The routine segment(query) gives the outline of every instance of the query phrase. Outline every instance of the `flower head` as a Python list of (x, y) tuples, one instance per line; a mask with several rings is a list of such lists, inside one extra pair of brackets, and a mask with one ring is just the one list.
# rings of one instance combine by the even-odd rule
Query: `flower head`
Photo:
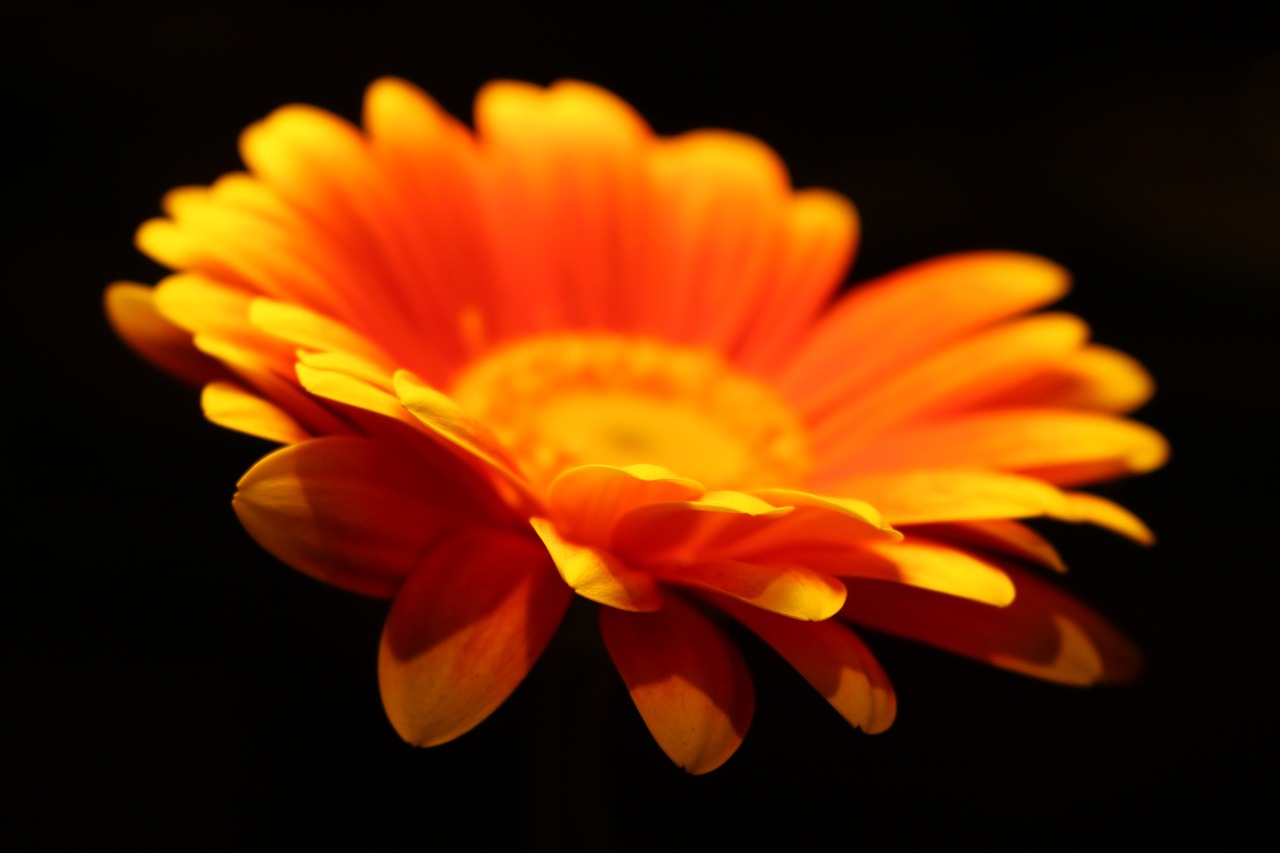
[(121, 337), (156, 364), (203, 388), (203, 410), (213, 422), (283, 444), (241, 479), (233, 505), (248, 532), (286, 564), (342, 588), (392, 599), (378, 660), (382, 699), (395, 730), (415, 745), (445, 743), (477, 725), (515, 689), (548, 643), (574, 594), (597, 603), (603, 640), (651, 733), (674, 762), (697, 774), (719, 767), (740, 744), (755, 706), (751, 677), (721, 622), (738, 621), (779, 651), (851, 724), (876, 733), (892, 723), (896, 700), (887, 678), (850, 625), (863, 624), (1046, 679), (1081, 684), (1130, 678), (1138, 654), (1120, 634), (1036, 573), (1063, 567), (1051, 545), (1020, 520), (1036, 516), (1103, 525), (1145, 542), (1147, 529), (1123, 508), (1073, 487), (1159, 467), (1167, 452), (1159, 434), (1122, 416), (1150, 396), (1149, 376), (1127, 355), (1090, 343), (1084, 322), (1066, 313), (1028, 314), (1065, 293), (1067, 274), (1045, 259), (1007, 252), (966, 253), (917, 264), (834, 298), (854, 251), (859, 223), (851, 203), (829, 190), (795, 190), (775, 153), (753, 138), (715, 130), (658, 138), (626, 103), (587, 83), (490, 83), (477, 97), (474, 133), (404, 81), (383, 78), (368, 89), (362, 130), (314, 107), (286, 106), (244, 132), (240, 148), (249, 171), (167, 195), (164, 216), (141, 226), (138, 246), (175, 272), (154, 287), (121, 282), (107, 291), (108, 314)]

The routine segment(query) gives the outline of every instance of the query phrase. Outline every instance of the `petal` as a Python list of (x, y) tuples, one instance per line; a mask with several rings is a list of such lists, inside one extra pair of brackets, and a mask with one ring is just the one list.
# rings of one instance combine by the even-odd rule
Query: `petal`
[(1063, 360), (1079, 349), (1087, 338), (1088, 328), (1077, 316), (1056, 314), (1044, 314), (1003, 324), (961, 340), (900, 371), (885, 376), (867, 386), (857, 397), (835, 403), (829, 411), (817, 417), (810, 434), (819, 469), (827, 458), (845, 456), (901, 424), (973, 407)]
[(1054, 366), (1018, 385), (990, 402), (994, 405), (1015, 406), (1058, 406), (1089, 409), (1123, 414), (1135, 410), (1148, 401), (1155, 392), (1155, 383), (1148, 371), (1136, 360), (1124, 353), (1101, 345), (1093, 345), (1083, 349), (1062, 363)]
[(1059, 489), (1030, 477), (979, 470), (938, 469), (909, 471), (849, 478), (825, 487), (842, 493), (856, 495), (874, 505), (889, 522), (898, 525), (1026, 517), (1065, 513), (1066, 499)]
[(1142, 520), (1125, 508), (1105, 498), (1095, 495), (1077, 492), (1067, 492), (1066, 496), (1068, 501), (1068, 516), (1066, 520), (1096, 524), (1145, 545), (1154, 545), (1155, 535)]
[(765, 565), (743, 562), (717, 561), (690, 565), (671, 564), (655, 567), (655, 573), (663, 581), (720, 593), (795, 620), (819, 621), (827, 619), (838, 613), (846, 597), (844, 585), (833, 577), (800, 565)]
[(824, 317), (779, 376), (775, 386), (803, 412), (818, 411), (841, 399), (851, 399), (870, 382), (966, 334), (1004, 318), (1022, 313), (1062, 297), (1068, 286), (1068, 275), (1060, 267), (1042, 258), (1009, 252), (977, 252), (948, 256), (917, 264), (854, 288)]
[(489, 716), (523, 680), (558, 627), (572, 595), (551, 568), (544, 548), (527, 536), (491, 531), (469, 531), (446, 537), (426, 554), (395, 597), (382, 637), (377, 668), (384, 707), (393, 727), (403, 739), (417, 746), (434, 746), (461, 736)]
[(987, 557), (918, 536), (911, 536), (900, 543), (870, 543), (864, 548), (826, 557), (812, 558), (810, 562), (816, 568), (840, 577), (884, 580), (947, 594), (999, 607), (1008, 606), (1015, 598), (1015, 589), (1002, 565)]
[(1127, 681), (1135, 677), (1141, 665), (1141, 655), (1133, 644), (1095, 613), (1031, 574), (1006, 568), (1018, 591), (1014, 603), (1002, 609), (892, 583), (848, 581), (849, 597), (842, 612), (845, 617), (867, 627), (934, 645), (987, 663), (1048, 680), (1079, 685)]
[(327, 316), (298, 305), (258, 297), (248, 304), (248, 320), (258, 329), (293, 346), (324, 352), (338, 352), (362, 359), (378, 366), (384, 375), (394, 372), (394, 364), (388, 355), (375, 343), (343, 324)]
[(357, 437), (327, 437), (292, 445), (272, 453), (253, 466), (240, 481), (232, 505), (246, 530), (270, 553), (301, 572), (349, 590), (375, 596), (391, 596), (427, 548), (462, 527), (518, 528), (518, 521), (498, 501), (486, 485), (442, 453), (435, 467), (395, 444)]
[(202, 389), (201, 404), (206, 418), (214, 423), (224, 427), (283, 444), (290, 444), (316, 437), (282, 409), (237, 385), (228, 382), (216, 381), (208, 384)]
[[(749, 303), (748, 328), (737, 345), (733, 360), (747, 370), (771, 377), (810, 333), (816, 318), (846, 275), (857, 244), (860, 226), (856, 209), (847, 198), (829, 190), (809, 189), (794, 193), (784, 217), (784, 230), (776, 256), (766, 271), (763, 291)], [(752, 292), (742, 288), (749, 297)]]
[(573, 543), (563, 538), (552, 523), (546, 519), (534, 518), (529, 522), (541, 538), (565, 583), (581, 596), (606, 606), (628, 611), (645, 612), (661, 608), (664, 600), (653, 577), (649, 573), (632, 569), (617, 557), (602, 549)]
[(652, 193), (651, 210), (646, 220), (647, 254), (642, 260), (641, 303), (633, 307), (640, 321), (640, 332), (683, 343), (706, 344), (721, 350), (742, 336), (761, 306), (761, 298), (781, 263), (787, 224), (789, 178), (778, 156), (760, 141), (744, 135), (721, 131), (699, 131), (664, 140), (649, 159), (648, 172)]
[(1065, 486), (1153, 470), (1163, 464), (1169, 454), (1166, 440), (1150, 427), (1110, 415), (1051, 409), (1013, 409), (979, 412), (907, 428), (880, 439), (868, 447), (831, 465), (833, 476), (856, 471), (859, 475), (911, 469), (967, 467), (1021, 472)]
[(1042, 565), (1060, 573), (1067, 571), (1066, 565), (1052, 544), (1037, 533), (1018, 521), (993, 520), (921, 525), (909, 527), (909, 535), (919, 535), (932, 540), (989, 551)]
[(639, 615), (604, 607), (600, 612), (600, 624), (604, 642), (648, 729), (668, 758), (695, 776), (713, 770), (723, 764), (742, 742), (754, 712), (754, 692), (748, 671), (738, 651), (708, 618), (674, 596), (661, 611)]
[(738, 604), (730, 600), (716, 598), (717, 605), (744, 624), (778, 652), (852, 725), (872, 734), (888, 730), (896, 715), (896, 696), (886, 675), (867, 647), (848, 627), (834, 620), (817, 623), (802, 623)]
[(623, 515), (616, 524), (611, 547), (619, 553), (646, 564), (700, 564), (719, 560), (787, 563), (799, 560), (793, 555), (855, 547), (864, 542), (896, 539), (900, 535), (887, 526), (873, 507), (859, 501), (824, 498), (797, 491), (774, 489), (748, 493), (727, 491), (709, 492), (697, 501), (675, 501), (641, 506)]
[(706, 491), (695, 481), (678, 477), (666, 469), (655, 465), (635, 465), (620, 467), (601, 465), (587, 465), (570, 469), (560, 474), (549, 486), (546, 503), (559, 528), (577, 541), (607, 546), (618, 518), (636, 507), (653, 503), (696, 499)]
[[(626, 103), (600, 88), (575, 81), (561, 81), (547, 89), (502, 81), (489, 84), (477, 96), (475, 115), (478, 134), (487, 151), (493, 175), (494, 256), (508, 309), (507, 326), (523, 321), (522, 331), (601, 327), (617, 329), (629, 314), (622, 301), (644, 283), (632, 280), (643, 254), (644, 154), (654, 140), (646, 124)], [(509, 222), (521, 222), (520, 228), (502, 227)]]
[(104, 295), (105, 309), (109, 322), (118, 336), (139, 355), (182, 381), (199, 387), (212, 379), (226, 377), (227, 371), (217, 361), (197, 350), (193, 343), (191, 334), (164, 317), (155, 306), (153, 288), (138, 284), (121, 282), (109, 286)]

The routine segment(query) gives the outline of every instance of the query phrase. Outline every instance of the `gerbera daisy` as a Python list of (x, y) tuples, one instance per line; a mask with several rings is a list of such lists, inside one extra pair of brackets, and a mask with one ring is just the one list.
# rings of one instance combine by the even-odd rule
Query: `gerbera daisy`
[(392, 599), (378, 660), (382, 700), (395, 731), (414, 745), (442, 744), (475, 727), (516, 688), (550, 640), (574, 593), (598, 604), (601, 636), (645, 723), (669, 758), (695, 774), (719, 767), (740, 744), (755, 707), (752, 682), (722, 623), (735, 620), (770, 644), (852, 724), (875, 733), (892, 723), (896, 702), (888, 680), (850, 624), (861, 624), (1054, 681), (1082, 684), (1130, 678), (1139, 656), (1121, 635), (1036, 573), (1063, 567), (1051, 544), (1018, 519), (1040, 516), (1095, 523), (1147, 542), (1151, 534), (1124, 508), (1071, 488), (1160, 466), (1167, 447), (1156, 431), (1121, 417), (1150, 396), (1149, 376), (1128, 356), (1088, 342), (1087, 326), (1071, 314), (1027, 314), (1064, 295), (1067, 273), (1044, 258), (1005, 252), (966, 253), (918, 264), (834, 297), (853, 255), (859, 224), (852, 204), (833, 191), (793, 189), (780, 159), (757, 139), (718, 130), (658, 138), (626, 103), (592, 85), (491, 83), (477, 96), (474, 133), (404, 81), (383, 78), (368, 88), (362, 131), (318, 108), (287, 106), (240, 137), (247, 171), (165, 196), (165, 215), (140, 227), (139, 248), (176, 272), (154, 287), (119, 282), (107, 291), (108, 314), (121, 337), (156, 364), (203, 388), (203, 410), (213, 422), (284, 444), (242, 477), (233, 505), (250, 535), (291, 567), (348, 590)]

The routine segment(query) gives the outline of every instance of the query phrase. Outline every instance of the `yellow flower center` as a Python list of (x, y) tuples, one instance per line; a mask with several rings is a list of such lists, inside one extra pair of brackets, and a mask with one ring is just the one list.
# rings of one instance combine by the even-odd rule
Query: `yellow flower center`
[(561, 334), (528, 339), (500, 347), (466, 369), (455, 382), (451, 395), (462, 407), (485, 422), (520, 461), (528, 477), (543, 486), (566, 468), (584, 464), (657, 464), (712, 489), (799, 486), (810, 465), (806, 434), (798, 418), (770, 388), (733, 368), (713, 351), (607, 334)]

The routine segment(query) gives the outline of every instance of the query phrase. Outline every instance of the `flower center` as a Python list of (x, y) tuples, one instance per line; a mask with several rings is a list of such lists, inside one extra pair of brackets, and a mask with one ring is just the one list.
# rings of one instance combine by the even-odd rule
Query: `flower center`
[(463, 408), (484, 421), (520, 461), (528, 477), (543, 486), (566, 468), (583, 464), (657, 464), (712, 489), (798, 486), (810, 465), (806, 434), (793, 412), (769, 387), (739, 372), (713, 351), (605, 334), (562, 334), (531, 338), (501, 347), (467, 368), (455, 382), (451, 395)]

